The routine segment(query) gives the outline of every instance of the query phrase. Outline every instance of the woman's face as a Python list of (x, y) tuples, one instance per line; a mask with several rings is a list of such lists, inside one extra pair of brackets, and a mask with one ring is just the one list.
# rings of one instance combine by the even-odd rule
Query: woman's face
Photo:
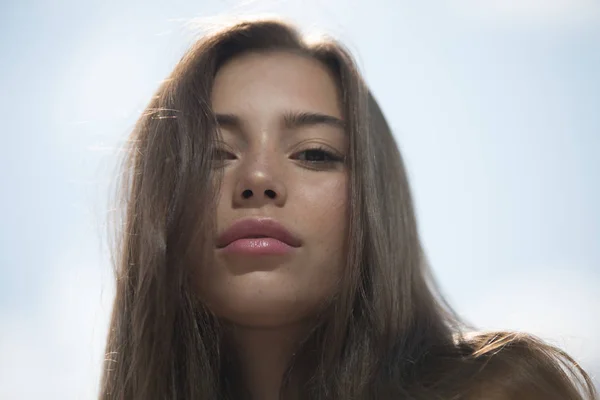
[(214, 250), (214, 263), (202, 269), (201, 297), (217, 316), (239, 325), (258, 327), (273, 327), (298, 322), (313, 315), (336, 290), (344, 262), (347, 227), (347, 198), (348, 172), (343, 159), (347, 155), (348, 138), (344, 129), (338, 89), (332, 76), (323, 64), (311, 58), (284, 52), (245, 54), (226, 63), (216, 75), (212, 93), (212, 107), (219, 123), (222, 139), (216, 159), (214, 168), (223, 168), (223, 177), (217, 209), (217, 231)]

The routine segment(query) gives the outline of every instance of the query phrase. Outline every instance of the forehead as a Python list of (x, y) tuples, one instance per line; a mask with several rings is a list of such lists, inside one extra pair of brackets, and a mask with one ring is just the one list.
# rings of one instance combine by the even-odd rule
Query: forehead
[(341, 118), (341, 112), (338, 89), (335, 78), (328, 68), (321, 62), (311, 57), (284, 51), (272, 51), (270, 52), (252, 52), (234, 58), (223, 65), (217, 73), (213, 86), (211, 100), (213, 108), (216, 112), (229, 112), (234, 113), (252, 110), (256, 111), (268, 109), (273, 110), (294, 109), (306, 111), (324, 112)]

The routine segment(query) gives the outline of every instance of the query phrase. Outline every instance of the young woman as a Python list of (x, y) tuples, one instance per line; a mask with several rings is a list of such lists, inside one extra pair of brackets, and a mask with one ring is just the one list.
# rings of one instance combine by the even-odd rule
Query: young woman
[(470, 334), (440, 297), (429, 274), (417, 233), (414, 210), (403, 162), (383, 114), (363, 82), (349, 53), (335, 40), (307, 44), (292, 26), (276, 21), (243, 22), (201, 39), (188, 51), (153, 98), (132, 133), (121, 186), (125, 217), (116, 243), (117, 290), (107, 347), (100, 399), (340, 399), (593, 399), (596, 395), (590, 379), (567, 354), (528, 335), (504, 332)]

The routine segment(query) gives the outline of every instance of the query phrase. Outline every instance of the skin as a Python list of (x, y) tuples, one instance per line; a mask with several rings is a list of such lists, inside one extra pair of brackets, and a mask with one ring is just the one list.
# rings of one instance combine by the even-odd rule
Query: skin
[[(212, 107), (218, 118), (223, 141), (220, 145), (221, 154), (225, 159), (218, 167), (224, 169), (217, 210), (217, 233), (221, 233), (238, 219), (250, 217), (269, 217), (275, 219), (300, 239), (302, 245), (286, 255), (239, 256), (215, 248), (214, 263), (202, 271), (201, 295), (214, 313), (233, 327), (231, 337), (238, 351), (246, 382), (254, 397), (264, 399), (277, 398), (282, 375), (297, 343), (305, 332), (311, 319), (335, 292), (343, 268), (347, 227), (347, 197), (348, 171), (343, 159), (347, 154), (348, 138), (343, 128), (333, 123), (290, 123), (286, 116), (302, 113), (315, 113), (334, 119), (343, 120), (338, 90), (334, 78), (323, 64), (305, 56), (284, 52), (248, 53), (229, 61), (217, 72), (212, 93)], [(241, 195), (246, 190), (252, 190), (252, 196), (246, 198)], [(265, 190), (272, 190), (276, 197), (266, 195)]]

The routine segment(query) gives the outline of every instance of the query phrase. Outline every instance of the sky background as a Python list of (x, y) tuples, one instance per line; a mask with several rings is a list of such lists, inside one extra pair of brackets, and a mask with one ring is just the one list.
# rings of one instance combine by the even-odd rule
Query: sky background
[(0, 6), (0, 107), (2, 152), (0, 163), (2, 221), (0, 235), (0, 399), (92, 399), (96, 396), (114, 287), (106, 240), (106, 223), (111, 207), (109, 190), (116, 173), (117, 151), (155, 90), (198, 35), (197, 25), (208, 27), (225, 17), (274, 13), (295, 21), (308, 32), (327, 32), (342, 40), (357, 58), (360, 68), (390, 121), (406, 161), (416, 202), (420, 231), (427, 254), (447, 298), (463, 317), (483, 329), (512, 329), (532, 332), (570, 352), (598, 380), (600, 376), (600, 101), (600, 0), (393, 0), (211, 1), (207, 0), (135, 1), (97, 0), (1, 1)]

